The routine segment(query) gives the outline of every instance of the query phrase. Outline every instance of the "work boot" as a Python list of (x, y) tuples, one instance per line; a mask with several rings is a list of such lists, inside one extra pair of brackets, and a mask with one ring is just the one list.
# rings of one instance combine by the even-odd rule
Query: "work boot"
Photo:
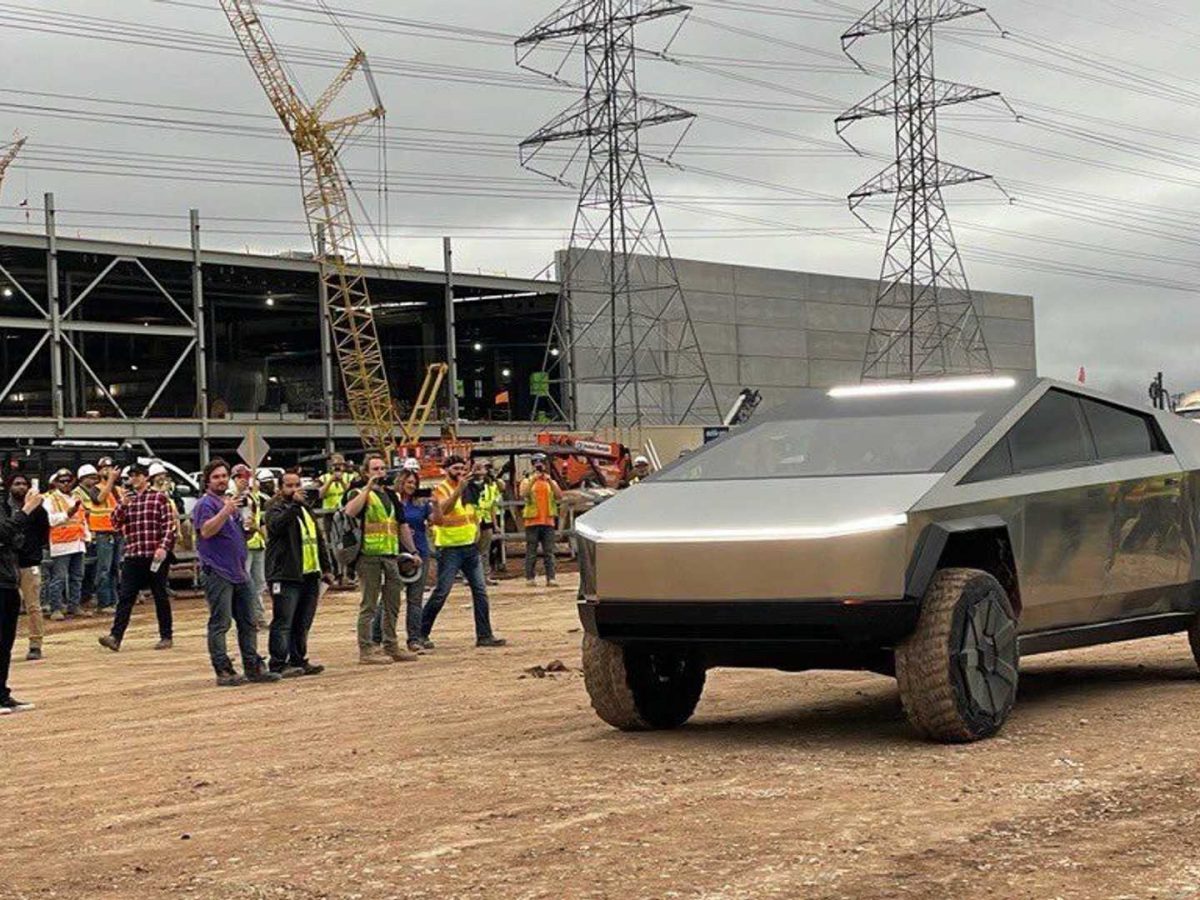
[(284, 679), (300, 677), (306, 674), (304, 668), (297, 666), (288, 666), (278, 671), (279, 676)]
[(98, 637), (98, 643), (102, 646), (114, 652), (119, 652), (120, 648), (120, 642), (110, 634)]
[(421, 648), (426, 651), (433, 651), (435, 648), (435, 644), (427, 637), (421, 637), (420, 642)]
[(64, 621), (66, 617), (62, 610), (56, 610), (49, 615), (50, 620), (56, 622), (60, 622)]
[(536, 581), (532, 578), (528, 578), (526, 581), (526, 586), (530, 588), (536, 587)]
[(393, 663), (391, 657), (385, 654), (378, 647), (372, 647), (368, 649), (360, 649), (359, 661), (360, 665), (389, 665)]
[(305, 660), (301, 667), (301, 675), (306, 676), (313, 676), (321, 674), (325, 671), (325, 667), (320, 664), (312, 664)]
[(253, 683), (272, 683), (280, 681), (282, 677), (280, 673), (272, 672), (260, 662), (257, 666), (246, 668), (246, 680)]
[(77, 618), (92, 618), (96, 615), (92, 609), (84, 607), (80, 607), (72, 612), (70, 616)]
[(235, 671), (231, 669), (217, 674), (216, 681), (217, 685), (224, 687), (240, 686), (246, 684), (246, 678)]
[(43, 659), (42, 650), (40, 646), (30, 646), (26, 656), (26, 661), (38, 661)]
[(558, 587), (560, 583), (556, 580), (552, 579), (548, 579), (546, 583), (546, 587)]
[(507, 643), (506, 639), (500, 638), (493, 635), (476, 640), (476, 646), (482, 648), (492, 648), (505, 646)]
[(416, 661), (418, 658), (418, 654), (401, 648), (397, 645), (390, 645), (384, 647), (382, 652), (396, 662), (405, 662)]
[(425, 648), (420, 640), (411, 640), (407, 642), (407, 649), (411, 652), (419, 654), (423, 652)]
[(161, 651), (172, 649), (173, 645), (173, 641), (172, 638), (162, 638), (154, 646), (154, 650)]

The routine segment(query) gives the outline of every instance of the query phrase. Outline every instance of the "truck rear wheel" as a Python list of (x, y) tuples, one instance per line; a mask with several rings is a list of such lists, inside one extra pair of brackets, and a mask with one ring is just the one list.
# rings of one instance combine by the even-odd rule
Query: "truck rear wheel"
[(1007, 719), (1016, 699), (1019, 665), (1016, 616), (1005, 590), (993, 576), (981, 570), (955, 568), (938, 571), (925, 595), (916, 631), (896, 648), (895, 659), (901, 699), (910, 723), (924, 736), (941, 742), (970, 742), (994, 735)]
[(702, 662), (693, 655), (684, 652), (635, 647), (624, 647), (585, 633), (583, 640), (583, 665), (585, 684), (593, 707), (603, 721), (621, 730), (638, 731), (676, 728), (686, 722), (693, 713), (703, 690), (706, 672)]

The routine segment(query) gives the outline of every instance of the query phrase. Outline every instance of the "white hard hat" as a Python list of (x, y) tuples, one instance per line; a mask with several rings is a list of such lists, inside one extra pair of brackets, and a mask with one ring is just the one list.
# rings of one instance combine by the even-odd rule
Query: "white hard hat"
[(151, 479), (160, 475), (167, 474), (166, 468), (160, 463), (154, 462), (156, 463), (151, 463), (148, 469), (148, 475)]
[(98, 471), (95, 466), (88, 464), (84, 464), (77, 469), (76, 477), (80, 479), (87, 476), (98, 475)]
[(409, 457), (404, 459), (402, 466), (402, 470), (408, 472), (420, 472), (421, 466), (420, 461), (414, 457)]
[(270, 469), (266, 468), (261, 468), (256, 471), (255, 476), (256, 480), (261, 481), (274, 481), (276, 477), (274, 472)]
[(639, 455), (634, 458), (633, 463), (635, 465), (650, 465), (649, 459), (643, 455)]

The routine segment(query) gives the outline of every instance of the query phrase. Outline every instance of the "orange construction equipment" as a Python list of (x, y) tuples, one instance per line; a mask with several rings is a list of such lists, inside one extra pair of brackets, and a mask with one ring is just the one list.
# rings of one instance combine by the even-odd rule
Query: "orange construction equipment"
[(554, 455), (549, 458), (557, 478), (563, 488), (568, 490), (581, 487), (588, 482), (601, 482), (600, 486), (618, 489), (626, 482), (632, 467), (631, 455), (628, 447), (620, 443), (599, 441), (574, 434), (546, 432), (537, 435), (536, 442), (543, 446), (580, 451), (577, 455)]

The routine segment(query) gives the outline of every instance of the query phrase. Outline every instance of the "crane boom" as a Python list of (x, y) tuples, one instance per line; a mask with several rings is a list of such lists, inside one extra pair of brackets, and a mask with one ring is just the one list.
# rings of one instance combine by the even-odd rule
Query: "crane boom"
[(307, 103), (291, 80), (279, 54), (251, 0), (219, 0), (248, 61), (297, 151), (300, 168), (304, 207), (328, 299), (329, 321), (350, 412), (365, 447), (382, 452), (390, 460), (395, 450), (396, 417), (360, 254), (358, 240), (338, 151), (357, 125), (385, 117), (385, 111), (372, 85), (375, 106), (360, 113), (326, 121), (324, 117), (340, 93), (366, 63), (366, 56), (359, 48), (315, 103)]
[(6, 171), (26, 143), (27, 138), (21, 137), (6, 146), (0, 146), (0, 187), (2, 187), (3, 182)]

